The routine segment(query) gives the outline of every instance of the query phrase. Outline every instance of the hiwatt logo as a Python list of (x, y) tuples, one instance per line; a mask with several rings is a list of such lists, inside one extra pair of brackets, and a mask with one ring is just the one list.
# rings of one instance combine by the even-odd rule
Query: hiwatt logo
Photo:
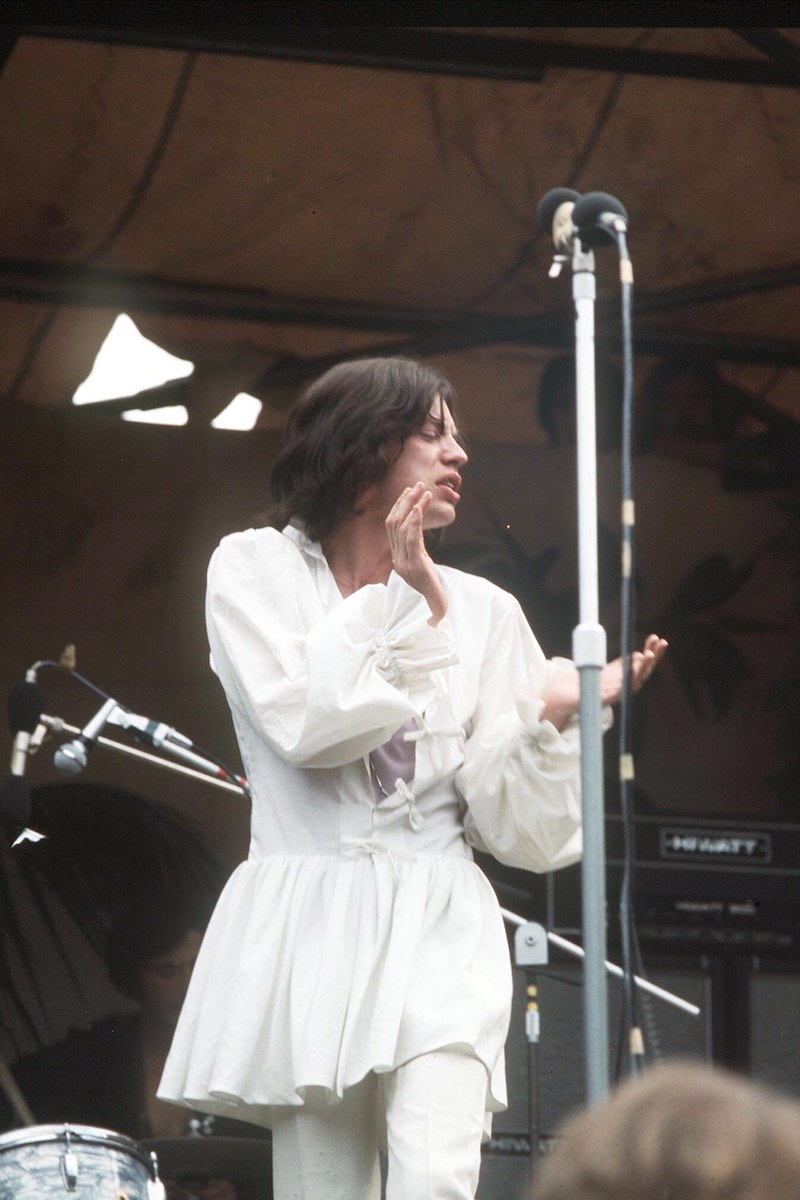
[(765, 865), (770, 863), (772, 858), (772, 846), (770, 834), (765, 833), (719, 830), (702, 830), (687, 828), (662, 828), (660, 832), (660, 854), (662, 859), (686, 861), (696, 861), (758, 864)]

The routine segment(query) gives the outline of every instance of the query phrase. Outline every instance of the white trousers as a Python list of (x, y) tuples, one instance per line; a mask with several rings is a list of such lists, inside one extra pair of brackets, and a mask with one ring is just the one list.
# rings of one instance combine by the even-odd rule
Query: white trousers
[(297, 1108), (275, 1123), (273, 1130), (273, 1176), (275, 1200), (379, 1200), (381, 1192), (378, 1146), (386, 1144), (388, 1163), (385, 1200), (473, 1200), (477, 1188), (487, 1083), (486, 1069), (477, 1058), (450, 1049), (420, 1056), (387, 1075), (371, 1075), (345, 1092), (342, 1102), (325, 1109)]

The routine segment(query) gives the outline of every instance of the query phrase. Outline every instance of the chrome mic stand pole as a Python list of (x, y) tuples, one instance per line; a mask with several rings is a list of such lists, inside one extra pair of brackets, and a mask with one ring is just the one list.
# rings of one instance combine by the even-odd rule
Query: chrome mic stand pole
[(580, 676), (579, 720), (580, 724), (583, 847), (582, 866), (582, 912), (584, 956), (583, 1012), (586, 1055), (586, 1096), (589, 1104), (605, 1097), (609, 1088), (608, 991), (605, 971), (606, 931), (605, 844), (600, 673), (606, 662), (606, 634), (599, 622), (594, 338), (595, 268), (592, 247), (582, 245), (580, 234), (573, 222), (573, 213), (581, 198), (573, 189), (557, 188), (544, 195), (538, 211), (540, 225), (552, 238), (557, 251), (550, 272), (551, 279), (559, 274), (563, 264), (571, 260), (573, 276), (572, 290), (575, 309), (575, 327), (579, 597), (579, 622), (573, 632), (572, 654)]
[(609, 1089), (608, 989), (605, 969), (606, 936), (605, 844), (600, 673), (607, 656), (605, 629), (599, 623), (595, 383), (594, 305), (596, 293), (593, 251), (583, 249), (577, 234), (573, 241), (572, 268), (575, 311), (579, 589), (579, 622), (573, 633), (572, 655), (580, 675), (581, 780), (583, 835), (582, 878), (582, 916), (584, 959), (583, 1011), (586, 1054), (586, 1094), (589, 1105), (603, 1098)]

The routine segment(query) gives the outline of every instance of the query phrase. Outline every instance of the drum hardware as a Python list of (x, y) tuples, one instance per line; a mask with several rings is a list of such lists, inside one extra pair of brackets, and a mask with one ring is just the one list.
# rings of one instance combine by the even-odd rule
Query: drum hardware
[(65, 1138), (66, 1148), (60, 1159), (61, 1174), (68, 1191), (74, 1191), (77, 1185), (80, 1167), (78, 1157), (71, 1148), (71, 1134), (69, 1128), (65, 1126)]
[(152, 1175), (152, 1180), (147, 1180), (147, 1185), (149, 1200), (166, 1200), (166, 1188), (159, 1175), (159, 1164), (157, 1154), (152, 1149), (149, 1153)]
[(65, 1124), (23, 1127), (0, 1135), (0, 1200), (62, 1200), (67, 1196), (108, 1197), (117, 1200), (165, 1200), (167, 1194), (159, 1177), (157, 1156), (129, 1138), (109, 1130), (87, 1126)]

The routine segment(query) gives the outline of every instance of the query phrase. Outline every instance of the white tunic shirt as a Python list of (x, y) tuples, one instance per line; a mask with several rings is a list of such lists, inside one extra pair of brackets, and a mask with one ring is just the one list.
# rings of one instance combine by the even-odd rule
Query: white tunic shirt
[[(252, 530), (225, 537), (209, 564), (207, 615), (211, 660), (228, 698), (253, 799), (251, 853), (230, 877), (208, 927), (159, 1090), (161, 1098), (267, 1125), (281, 1106), (333, 1102), (370, 1071), (388, 1071), (424, 1052), (455, 1045), (480, 1058), (487, 1070), (487, 1113), (505, 1106), (503, 1051), (510, 1011), (511, 979), (506, 936), (494, 890), (472, 859), (472, 845), (509, 864), (540, 871), (573, 862), (581, 853), (577, 723), (562, 734), (541, 719), (541, 693), (554, 672), (572, 667), (564, 660), (546, 661), (515, 599), (485, 580), (450, 568), (439, 568), (448, 599), (448, 616), (434, 629), (425, 600), (396, 575), (342, 598), (319, 546), (292, 527)], [(413, 779), (382, 782), (389, 795), (376, 804), (368, 757), (407, 722), (415, 747)]]

